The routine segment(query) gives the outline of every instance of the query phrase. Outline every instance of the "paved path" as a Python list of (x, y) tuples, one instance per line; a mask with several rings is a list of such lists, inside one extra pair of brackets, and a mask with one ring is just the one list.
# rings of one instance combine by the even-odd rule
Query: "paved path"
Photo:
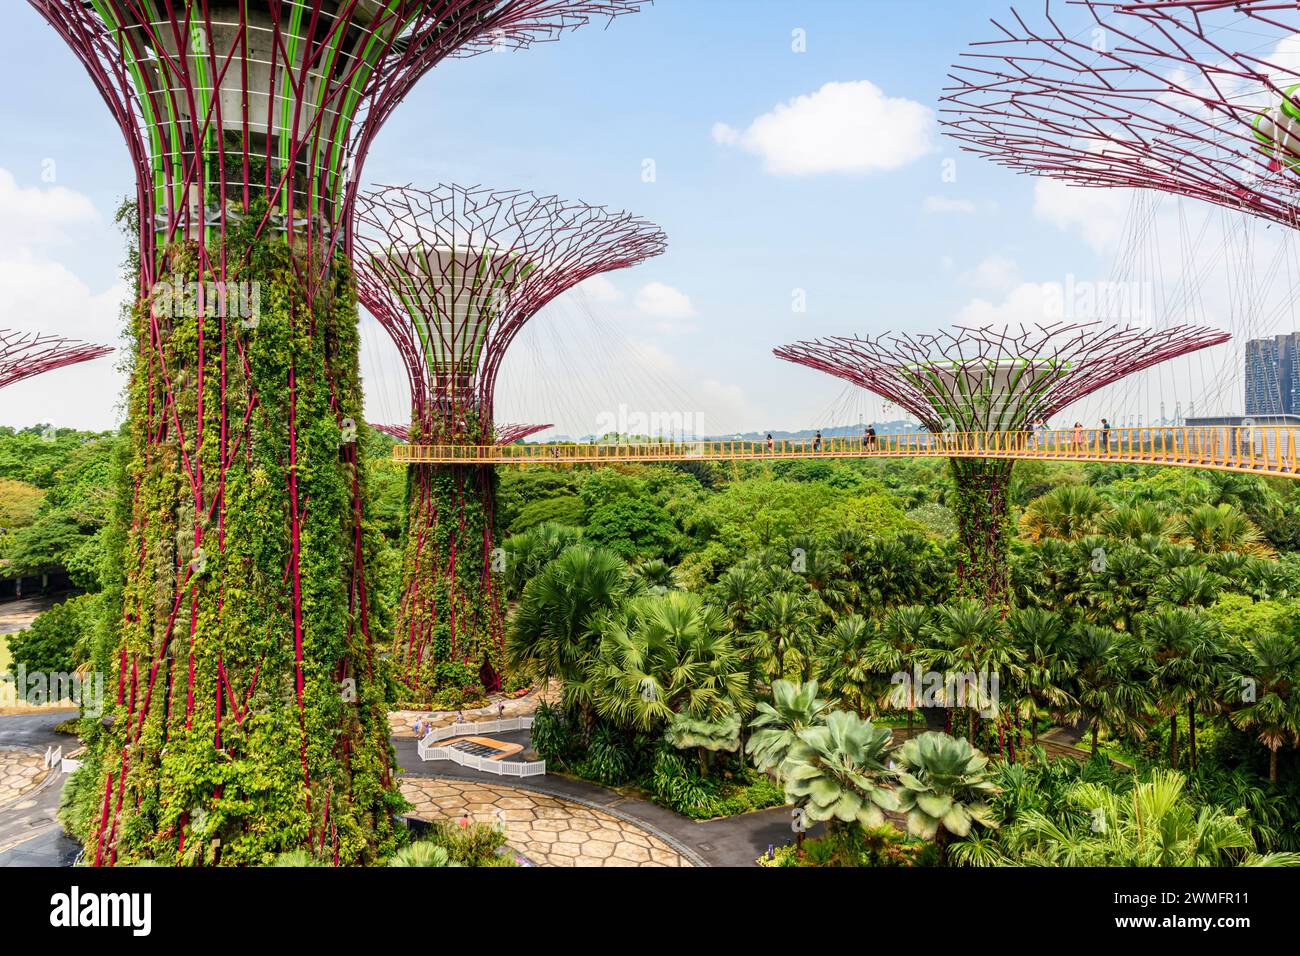
[(510, 846), (526, 855), (535, 865), (563, 867), (688, 867), (696, 863), (663, 839), (630, 820), (601, 809), (539, 792), (485, 781), (409, 776), (401, 779), (401, 793), (414, 805), (414, 817), (427, 820), (450, 819), (502, 825)]
[[(79, 845), (65, 835), (57, 820), (59, 800), (65, 776), (57, 771), (47, 774), (18, 798), (7, 803), (0, 801), (0, 867), (37, 866), (70, 866), (80, 849)], [(76, 737), (54, 731), (54, 726), (76, 711), (63, 710), (31, 715), (0, 716), (0, 749), (0, 753), (28, 753), (39, 764), (44, 751), (49, 745), (76, 746)]]
[(39, 596), (0, 603), (0, 635), (15, 633), (26, 628), (42, 613), (62, 598), (57, 597)]
[(423, 777), (451, 781), (486, 783), (528, 794), (546, 795), (604, 811), (637, 825), (700, 866), (751, 866), (771, 846), (780, 846), (793, 841), (788, 808), (780, 807), (714, 821), (695, 822), (649, 801), (587, 782), (553, 774), (530, 778), (525, 782), (505, 784), (483, 774), (445, 761), (420, 761), (413, 738), (394, 738), (399, 763), (409, 778)]
[(25, 748), (0, 748), (0, 813), (10, 804), (17, 802), (20, 797), (39, 786), (49, 774), (41, 752)]

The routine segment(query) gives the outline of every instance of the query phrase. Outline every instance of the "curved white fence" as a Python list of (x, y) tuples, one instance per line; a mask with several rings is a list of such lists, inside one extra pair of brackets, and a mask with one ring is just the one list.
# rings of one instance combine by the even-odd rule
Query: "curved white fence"
[(442, 741), (455, 738), (530, 729), (534, 723), (532, 715), (484, 722), (459, 722), (431, 730), (417, 742), (417, 752), (422, 761), (447, 760), (467, 768), (501, 776), (524, 777), (544, 775), (546, 771), (545, 761), (524, 762), (489, 759), (468, 754), (453, 748), (436, 746)]

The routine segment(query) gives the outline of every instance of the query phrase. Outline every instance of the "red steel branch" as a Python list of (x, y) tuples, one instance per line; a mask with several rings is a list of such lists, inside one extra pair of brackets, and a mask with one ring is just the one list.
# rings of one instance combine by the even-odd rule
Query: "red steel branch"
[[(630, 214), (519, 190), (493, 191), (480, 187), (445, 185), (428, 191), (405, 187), (381, 187), (362, 196), (357, 211), (357, 271), (359, 300), (387, 330), (401, 354), (410, 382), (414, 416), (426, 431), (454, 435), (458, 418), (468, 410), (490, 423), (496, 382), (507, 348), (526, 323), (555, 298), (592, 276), (633, 266), (664, 252), (667, 238), (657, 226)], [(467, 343), (455, 340), (465, 332), (435, 314), (463, 290), (483, 310), (481, 342)], [(466, 379), (449, 391), (431, 364), (430, 349), (457, 356)], [(504, 260), (513, 263), (509, 280), (498, 280), (499, 291), (493, 293), (490, 282), (466, 273), (486, 273)], [(422, 256), (414, 263), (407, 250), (450, 250), (459, 250), (453, 256)], [(477, 282), (488, 288), (466, 288)]]
[[(1002, 36), (973, 45), (953, 69), (941, 112), (946, 131), (971, 151), (1013, 170), (1082, 185), (1154, 189), (1239, 210), (1293, 227), (1299, 224), (1300, 139), (1272, 125), (1288, 89), (1300, 82), (1296, 68), (1232, 47), (1243, 34), (1219, 29), (1225, 22), (1212, 11), (1238, 11), (1258, 21), (1253, 37), (1276, 35), (1277, 41), (1300, 30), (1300, 4), (1293, 2), (1210, 2), (1118, 3), (1113, 0), (1072, 0), (1070, 5), (1084, 10), (1084, 24), (1059, 25), (1049, 0), (1042, 18), (1031, 23), (1013, 9), (1007, 21), (993, 21)], [(1263, 144), (1256, 134), (1262, 127), (1272, 139)]]
[(798, 343), (773, 350), (778, 358), (822, 371), (850, 382), (907, 409), (929, 430), (987, 431), (1028, 428), (1091, 393), (1126, 376), (1179, 356), (1228, 341), (1230, 334), (1200, 327), (1180, 326), (1157, 331), (1105, 324), (1060, 322), (1007, 329), (960, 327), (934, 334), (885, 333), (876, 337), (834, 337)]
[(100, 346), (40, 333), (22, 333), (0, 328), (0, 388), (42, 373), (92, 360), (112, 353), (113, 347)]
[[(382, 125), (422, 76), (443, 60), (550, 40), (593, 19), (637, 11), (645, 0), (229, 0), (177, 3), (169, 0), (28, 0), (79, 59), (121, 131), (135, 172), (139, 228), (139, 300), (148, 301), (169, 279), (172, 248), (184, 241), (192, 251), (201, 304), (205, 287), (257, 280), (239, 249), (228, 259), (227, 237), (237, 228), (259, 237), (283, 235), (293, 248), (299, 301), (316, 302), (339, 253), (351, 254), (352, 209), (365, 160)], [(166, 350), (176, 318), (150, 307), (138, 348), (151, 395), (139, 427), (146, 436), (145, 469), (174, 444), (196, 517), (192, 547), (224, 551), (227, 470), (252, 444), (252, 425), (264, 411), (251, 381), (250, 333), (223, 304), (185, 319), (197, 324), (197, 376), (167, 366)], [(137, 745), (161, 667), (169, 658), (174, 629), (189, 619), (191, 653), (184, 719), (188, 724), (198, 694), (229, 700), (237, 719), (257, 680), (258, 668), (233, 687), (223, 666), (215, 689), (194, 686), (193, 648), (198, 618), (197, 591), (182, 568), (169, 621), (153, 650), (121, 655), (118, 702), (131, 712)], [(303, 681), (302, 585), (299, 552), (308, 503), (297, 489), (298, 370), (292, 359), (282, 388), (288, 397), (287, 439), (281, 455), (290, 479), (285, 498), (293, 546), (284, 581), (292, 596), (300, 719)], [(114, 838), (131, 761), (125, 748), (118, 773), (108, 775), (95, 863), (115, 860)], [(358, 484), (353, 480), (354, 565), (348, 600), (359, 614), (367, 661), (370, 654)], [(206, 474), (201, 461), (215, 436), (204, 434), (204, 407), (221, 408), (215, 474)], [(147, 558), (145, 540), (152, 517), (136, 513), (141, 573)], [(293, 321), (312, 338), (319, 334), (311, 310), (298, 310)], [(181, 414), (180, 389), (197, 401), (197, 414)], [(220, 375), (203, 374), (213, 355), (219, 358)], [(332, 394), (334, 416), (342, 428), (345, 414)], [(311, 838), (324, 846), (329, 821)]]

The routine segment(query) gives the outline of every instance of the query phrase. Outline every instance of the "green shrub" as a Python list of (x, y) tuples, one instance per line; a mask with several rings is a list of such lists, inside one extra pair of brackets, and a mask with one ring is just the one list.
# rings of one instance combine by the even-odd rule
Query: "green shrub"
[(635, 759), (627, 742), (617, 729), (606, 724), (601, 724), (596, 729), (588, 746), (586, 757), (576, 769), (580, 776), (606, 786), (619, 786), (627, 782)]
[(80, 595), (55, 605), (38, 617), (29, 628), (7, 637), (14, 667), (22, 664), (30, 672), (72, 672), (78, 664), (78, 644), (89, 636), (94, 626), (94, 615), (98, 604), (96, 595)]
[(699, 776), (698, 771), (680, 756), (679, 752), (666, 743), (657, 749), (649, 779), (649, 789), (656, 801), (681, 814), (695, 818), (709, 818), (716, 815), (715, 810), (716, 805), (707, 782)]
[(580, 735), (570, 718), (559, 709), (543, 701), (534, 713), (534, 720), (531, 730), (531, 743), (534, 750), (553, 769), (565, 769), (581, 747)]

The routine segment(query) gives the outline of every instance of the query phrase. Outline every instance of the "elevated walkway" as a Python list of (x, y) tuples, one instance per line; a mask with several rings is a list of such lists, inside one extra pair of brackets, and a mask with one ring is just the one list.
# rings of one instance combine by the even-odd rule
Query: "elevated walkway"
[(818, 444), (811, 439), (776, 441), (713, 440), (682, 442), (559, 444), (518, 444), (506, 446), (397, 445), (393, 452), (394, 461), (411, 464), (527, 466), (594, 464), (628, 462), (714, 461), (863, 458), (959, 457), (1131, 463), (1273, 475), (1292, 478), (1300, 476), (1297, 442), (1300, 425), (1239, 426), (1211, 425), (1163, 427), (1061, 430), (1049, 431), (917, 433), (881, 435), (873, 443), (861, 438), (827, 438)]

